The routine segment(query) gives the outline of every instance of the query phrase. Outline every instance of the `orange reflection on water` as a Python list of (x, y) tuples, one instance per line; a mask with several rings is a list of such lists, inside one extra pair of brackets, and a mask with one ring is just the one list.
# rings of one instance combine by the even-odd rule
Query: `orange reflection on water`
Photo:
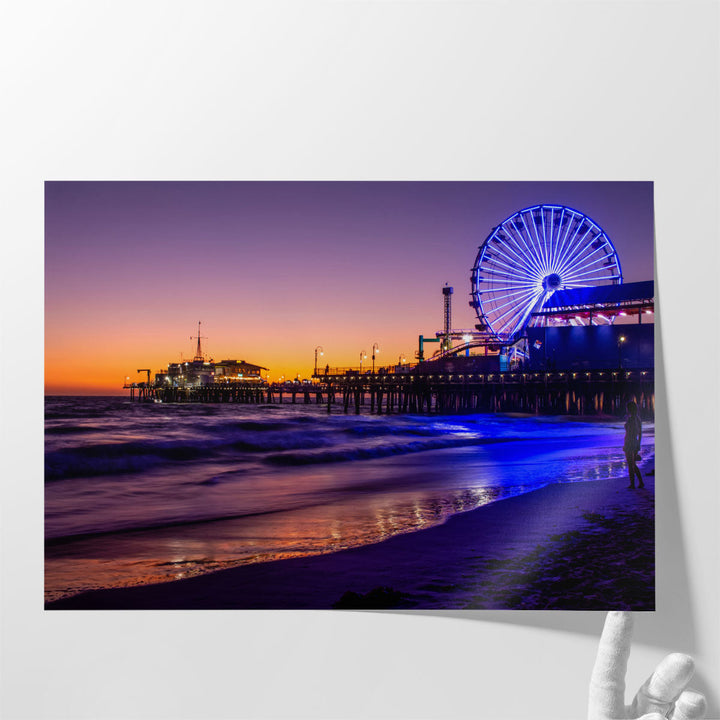
[(141, 531), (109, 534), (46, 547), (45, 564), (46, 602), (92, 589), (166, 582), (251, 563), (327, 553), (382, 541), (398, 534), (420, 530), (443, 522), (452, 514), (474, 508), (496, 499), (497, 491), (485, 488), (466, 489), (444, 497), (413, 491), (379, 498), (364, 505), (346, 501), (260, 516)]

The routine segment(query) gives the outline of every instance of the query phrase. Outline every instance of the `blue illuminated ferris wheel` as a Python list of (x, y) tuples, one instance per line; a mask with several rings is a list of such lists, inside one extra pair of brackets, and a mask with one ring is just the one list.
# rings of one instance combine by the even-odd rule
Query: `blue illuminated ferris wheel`
[(557, 205), (537, 205), (522, 209), (507, 218), (494, 229), (479, 248), (471, 277), (472, 306), (476, 309), (481, 328), (497, 341), (510, 342), (519, 337), (530, 321), (533, 313), (539, 311), (556, 290), (622, 283), (622, 271), (615, 248), (604, 230), (586, 215), (569, 207)]

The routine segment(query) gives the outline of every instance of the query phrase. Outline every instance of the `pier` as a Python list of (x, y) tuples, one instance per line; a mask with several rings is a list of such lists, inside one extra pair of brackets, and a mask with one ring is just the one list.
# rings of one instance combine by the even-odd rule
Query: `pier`
[[(147, 382), (126, 384), (133, 400), (164, 403), (313, 404), (326, 406), (328, 412), (386, 414), (516, 413), (540, 415), (623, 416), (627, 402), (635, 401), (644, 420), (654, 417), (654, 282), (621, 283), (621, 274), (604, 277), (609, 262), (619, 274), (619, 264), (609, 239), (598, 236), (587, 246), (578, 247), (576, 263), (587, 263), (586, 274), (600, 273), (597, 286), (564, 287), (559, 271), (536, 279), (537, 285), (521, 303), (509, 287), (498, 309), (487, 296), (497, 292), (484, 282), (496, 272), (498, 250), (487, 251), (490, 241), (503, 243), (509, 239), (495, 230), (481, 247), (471, 279), (473, 300), (469, 304), (476, 310), (478, 322), (472, 329), (453, 329), (451, 305), (453, 287), (442, 287), (444, 326), (434, 337), (418, 334), (417, 363), (405, 364), (403, 355), (395, 366), (375, 367), (379, 344), (373, 342), (369, 370), (366, 351), (360, 351), (360, 367), (318, 367), (318, 352), (324, 356), (323, 346), (315, 346), (313, 380), (273, 383), (262, 379), (263, 366), (237, 360), (205, 361), (199, 322), (194, 360), (169, 364), (151, 380), (149, 368), (136, 370), (147, 375)], [(537, 207), (526, 217), (549, 218), (552, 229), (561, 222), (554, 206)], [(539, 249), (540, 259), (527, 259), (526, 273), (535, 272), (547, 258)], [(577, 216), (575, 234), (588, 232), (585, 216)], [(431, 357), (425, 358), (426, 343), (437, 343), (440, 347)], [(600, 270), (594, 257), (600, 250), (608, 255)]]
[(463, 374), (425, 374), (414, 371), (397, 373), (326, 375), (313, 384), (262, 384), (255, 382), (201, 385), (189, 387), (167, 387), (136, 383), (129, 385), (131, 400), (170, 403), (231, 403), (251, 405), (284, 404), (326, 405), (328, 412), (383, 414), (509, 413), (516, 412), (540, 415), (616, 416), (624, 414), (626, 403), (631, 400), (637, 402), (642, 418), (654, 417), (654, 370), (644, 369), (566, 372), (506, 372)]

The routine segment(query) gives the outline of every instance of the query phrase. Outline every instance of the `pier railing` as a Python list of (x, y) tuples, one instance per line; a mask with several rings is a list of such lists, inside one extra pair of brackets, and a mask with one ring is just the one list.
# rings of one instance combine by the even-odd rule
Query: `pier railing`
[(379, 414), (394, 413), (517, 412), (534, 414), (601, 415), (621, 416), (628, 401), (636, 401), (644, 418), (654, 417), (654, 369), (533, 372), (447, 373), (421, 374), (417, 371), (393, 373), (348, 374), (347, 370), (317, 377), (314, 384), (267, 384), (252, 383), (214, 384), (182, 388), (146, 386), (142, 383), (130, 388), (131, 398), (143, 401), (266, 404), (288, 403), (325, 404), (328, 412), (342, 408), (343, 412), (367, 410)]
[[(329, 376), (333, 377), (353, 375), (372, 375), (373, 371), (372, 364), (366, 365), (361, 366), (356, 366), (318, 367), (317, 373), (312, 376), (321, 380), (325, 377)], [(406, 364), (400, 364), (393, 366), (382, 366), (376, 365), (374, 372), (376, 375), (403, 374), (410, 372), (414, 365)]]

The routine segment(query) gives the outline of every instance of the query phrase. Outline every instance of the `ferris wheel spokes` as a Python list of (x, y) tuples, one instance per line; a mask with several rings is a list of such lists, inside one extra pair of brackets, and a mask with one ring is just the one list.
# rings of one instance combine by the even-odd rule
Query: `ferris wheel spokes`
[(570, 247), (578, 233), (580, 225), (577, 223), (573, 235), (568, 244), (568, 238), (573, 222), (576, 218), (571, 216), (567, 223), (567, 226), (564, 238), (559, 244), (553, 260), (553, 265), (558, 266), (562, 257), (564, 257), (566, 245)]
[[(508, 231), (508, 235), (516, 244), (523, 256), (524, 262), (534, 268), (540, 273), (542, 272), (542, 268), (540, 262), (535, 256), (534, 251), (530, 249), (524, 237), (515, 223), (514, 226), (519, 236), (522, 246), (515, 236), (513, 232)], [(505, 227), (505, 222), (500, 225)], [(523, 228), (524, 224), (521, 223)]]
[[(502, 247), (512, 252), (516, 256), (516, 261), (511, 261), (511, 263), (518, 268), (518, 270), (525, 272), (530, 278), (531, 276), (528, 271), (522, 264), (523, 262), (527, 262), (526, 257), (524, 257), (520, 254), (510, 245), (507, 244)], [(498, 253), (497, 244), (493, 250)], [(509, 260), (506, 255), (500, 254)], [(516, 265), (516, 263), (521, 263), (520, 265)], [(539, 267), (535, 268), (540, 271)]]
[[(524, 242), (524, 249), (515, 237), (513, 233), (505, 228), (505, 236), (501, 239), (507, 239), (513, 242), (518, 249), (517, 251), (510, 244), (506, 247), (515, 254), (518, 260), (520, 270), (529, 277), (533, 277), (532, 272), (542, 273), (542, 269), (533, 256), (529, 254), (531, 251)], [(505, 227), (504, 224), (500, 226)]]
[(604, 263), (599, 265), (594, 261), (590, 262), (590, 263), (582, 265), (577, 263), (570, 267), (566, 267), (559, 271), (559, 272), (566, 283), (569, 283), (571, 278), (577, 276), (581, 270), (585, 270), (587, 272), (581, 274), (603, 272), (606, 266)]
[[(557, 262), (558, 270), (563, 267), (565, 262), (574, 257), (578, 257), (583, 251), (585, 240), (589, 231), (589, 228), (585, 231), (578, 241), (577, 237), (583, 225), (581, 222), (577, 227), (570, 242), (564, 250)], [(577, 245), (575, 245), (576, 239), (577, 241)]]
[[(561, 269), (563, 272), (567, 272), (577, 266), (581, 264), (582, 260), (578, 258), (572, 258), (567, 260), (565, 264)], [(589, 261), (590, 258), (604, 248), (604, 244), (600, 246), (585, 256), (585, 260)], [(607, 256), (604, 255), (590, 262), (591, 265), (597, 262), (601, 262), (606, 260)]]

